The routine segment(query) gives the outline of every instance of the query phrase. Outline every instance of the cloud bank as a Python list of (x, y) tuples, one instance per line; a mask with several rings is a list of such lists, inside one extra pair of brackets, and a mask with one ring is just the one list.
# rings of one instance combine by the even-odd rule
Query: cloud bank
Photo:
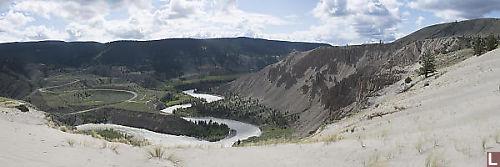
[[(263, 13), (243, 11), (236, 0), (88, 0), (2, 0), (0, 6), (0, 42), (45, 40), (84, 41), (93, 41), (106, 42), (118, 40), (151, 40), (169, 38), (205, 38), (236, 37), (240, 36), (295, 41), (322, 42), (342, 45), (348, 43), (354, 44), (383, 41), (391, 41), (401, 36), (400, 28), (403, 23), (403, 18), (412, 15), (407, 11), (403, 11), (404, 7), (416, 10), (430, 12), (446, 21), (450, 20), (476, 18), (500, 9), (500, 4), (494, 0), (464, 0), (460, 1), (448, 0), (416, 0), (408, 2), (400, 0), (319, 0), (314, 2), (314, 7), (310, 9), (308, 13), (297, 13), (280, 16)], [(305, 28), (282, 32), (280, 27), (293, 27), (302, 23), (304, 18), (312, 20)], [(425, 18), (420, 16), (413, 21), (419, 26)]]

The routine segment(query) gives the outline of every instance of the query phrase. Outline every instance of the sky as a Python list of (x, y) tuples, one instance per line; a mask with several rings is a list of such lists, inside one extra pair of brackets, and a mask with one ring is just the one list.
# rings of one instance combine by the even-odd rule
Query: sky
[(13, 42), (51, 40), (74, 41), (90, 41), (107, 42), (119, 40), (153, 40), (169, 38), (202, 38), (247, 37), (278, 40), (309, 42), (320, 42), (337, 45), (371, 43), (380, 41), (389, 42), (409, 34), (423, 27), (435, 24), (485, 17), (500, 18), (500, 0), (0, 0), (0, 42)]

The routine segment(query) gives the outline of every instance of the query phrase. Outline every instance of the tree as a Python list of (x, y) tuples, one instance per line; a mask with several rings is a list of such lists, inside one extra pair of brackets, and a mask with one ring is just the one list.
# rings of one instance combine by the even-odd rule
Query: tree
[(497, 48), (498, 43), (497, 39), (492, 35), (494, 34), (491, 34), (487, 37), (486, 42), (486, 50), (489, 51), (493, 50)]
[(436, 71), (435, 66), (435, 56), (429, 53), (430, 52), (426, 52), (421, 56), (421, 60), (420, 63), (422, 66), (419, 70), (420, 75), (424, 75), (426, 79), (431, 73), (432, 73)]
[(408, 76), (405, 80), (405, 83), (408, 83), (406, 84), (411, 83), (412, 79), (409, 77)]
[(483, 40), (479, 37), (475, 40), (473, 48), (474, 52), (475, 53), (473, 54), (478, 56), (484, 53), (485, 49)]

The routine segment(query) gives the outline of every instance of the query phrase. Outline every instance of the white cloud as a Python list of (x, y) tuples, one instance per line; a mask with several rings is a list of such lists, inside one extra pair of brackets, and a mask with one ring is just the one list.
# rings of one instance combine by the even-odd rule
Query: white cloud
[[(19, 0), (12, 4), (10, 9), (16, 14), (29, 14), (31, 19), (18, 26), (8, 30), (3, 35), (7, 34), (16, 37), (20, 40), (51, 39), (58, 37), (62, 40), (89, 40), (103, 42), (126, 39), (137, 40), (145, 40), (178, 37), (195, 37), (202, 38), (248, 36), (259, 37), (267, 26), (288, 24), (290, 23), (278, 17), (264, 14), (246, 12), (239, 9), (235, 0), (166, 0), (162, 6), (154, 6), (151, 0), (140, 1), (132, 0), (45, 0), (41, 1), (33, 0)], [(124, 10), (128, 12), (129, 18), (109, 20), (105, 19), (115, 10)], [(49, 23), (38, 26), (22, 27), (36, 16), (47, 19)], [(51, 20), (64, 20), (66, 27), (47, 28)]]
[(18, 27), (21, 27), (25, 25), (25, 24), (34, 20), (32, 17), (26, 16), (22, 13), (18, 12), (15, 12), (11, 10), (10, 9), (7, 13), (0, 16), (0, 32), (11, 31)]
[(321, 37), (325, 36), (337, 38), (340, 43), (344, 43), (341, 41), (349, 41), (353, 43), (361, 43), (381, 40), (390, 41), (395, 39), (395, 34), (401, 21), (399, 8), (402, 4), (395, 0), (321, 0), (313, 10), (313, 15), (321, 20), (323, 24), (319, 26), (315, 26), (310, 30), (315, 29), (321, 32), (315, 36), (322, 38)]
[(416, 21), (415, 23), (419, 26), (421, 26), (423, 21), (424, 21), (425, 18), (421, 16), (419, 16)]
[(460, 20), (476, 18), (483, 17), (484, 15), (494, 11), (500, 11), (500, 2), (497, 0), (416, 0), (407, 4), (412, 8), (433, 12), (435, 15), (448, 21)]
[(0, 0), (0, 10), (4, 9), (10, 6), (10, 5), (12, 1), (13, 0)]
[(51, 28), (48, 28), (42, 25), (38, 26), (29, 26), (22, 32), (27, 39), (24, 40), (57, 40), (69, 38), (67, 36), (67, 34), (60, 32)]

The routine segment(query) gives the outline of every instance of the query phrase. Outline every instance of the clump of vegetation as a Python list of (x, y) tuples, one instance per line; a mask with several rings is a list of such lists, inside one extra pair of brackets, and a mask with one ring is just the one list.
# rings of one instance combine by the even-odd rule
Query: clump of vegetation
[(83, 133), (91, 136), (97, 138), (102, 139), (113, 142), (117, 142), (131, 145), (136, 146), (143, 146), (151, 144), (148, 141), (144, 140), (140, 140), (134, 137), (118, 131), (116, 131), (112, 129), (104, 129), (106, 130), (101, 130), (93, 131), (95, 130), (89, 131), (84, 131)]
[(69, 132), (69, 129), (65, 126), (61, 126), (59, 129), (63, 132)]
[(482, 145), (483, 152), (487, 151), (486, 150), (486, 145), (488, 141), (488, 137), (483, 137), (481, 141)]
[(337, 133), (334, 134), (327, 137), (323, 140), (326, 144), (328, 144), (342, 140), (344, 138), (341, 134)]
[(445, 160), (443, 154), (439, 154), (433, 153), (428, 155), (425, 161), (425, 167), (441, 167), (446, 166)]
[(220, 140), (224, 138), (228, 135), (230, 129), (229, 128), (226, 124), (220, 124), (211, 120), (207, 121), (198, 121), (194, 122), (199, 126), (203, 128), (202, 129), (192, 130), (195, 132), (191, 132), (197, 135), (198, 136), (203, 139), (211, 142)]
[(154, 150), (148, 150), (147, 153), (150, 159), (152, 158), (156, 158), (161, 159), (164, 157), (165, 152), (164, 148), (160, 146), (157, 146), (152, 149)]
[(420, 137), (416, 144), (416, 148), (418, 152), (418, 153), (422, 153), (424, 150), (423, 151), (424, 143), (425, 141), (421, 138)]
[(485, 51), (484, 41), (480, 38), (478, 37), (474, 42), (473, 48), (474, 52), (474, 56), (475, 55), (479, 56), (482, 55)]
[(283, 113), (260, 104), (258, 100), (249, 98), (250, 99), (243, 98), (236, 96), (230, 96), (222, 100), (210, 103), (206, 103), (198, 101), (192, 103), (192, 107), (188, 108), (178, 109), (174, 111), (174, 114), (184, 116), (211, 116), (215, 117), (222, 118), (232, 119), (259, 125), (272, 125), (284, 129), (288, 127), (289, 122), (293, 122), (299, 118), (299, 116), (295, 114), (287, 114), (287, 112)]
[(430, 74), (436, 72), (435, 63), (435, 57), (434, 55), (429, 53), (430, 52), (425, 52), (421, 57), (421, 59), (419, 63), (423, 66), (421, 67), (420, 67), (418, 71), (420, 75), (424, 75), (426, 79)]
[(387, 166), (386, 161), (380, 156), (380, 152), (376, 151), (378, 152), (376, 152), (369, 158), (368, 162), (363, 161), (364, 166), (371, 167), (383, 167)]
[(287, 129), (283, 129), (272, 125), (265, 125), (260, 127), (261, 131), (262, 132), (260, 136), (254, 136), (242, 141), (239, 145), (235, 142), (234, 146), (239, 146), (258, 145), (264, 145), (277, 143), (283, 141), (283, 142), (288, 141), (292, 139), (292, 130), (288, 128)]
[(22, 112), (27, 112), (30, 110), (24, 105), (20, 105), (15, 107)]
[(160, 99), (160, 101), (165, 102), (165, 106), (168, 107), (175, 105), (183, 104), (187, 103), (191, 103), (197, 100), (197, 99), (188, 95), (182, 94), (180, 93), (176, 94), (168, 92), (165, 96)]
[(2, 97), (0, 97), (0, 102), (12, 101), (13, 99)]
[(118, 150), (119, 146), (118, 144), (112, 144), (109, 148), (117, 154), (119, 154)]
[(178, 158), (178, 157), (173, 154), (170, 154), (166, 159), (170, 161), (176, 166), (181, 164), (182, 162), (182, 160)]
[(474, 55), (480, 56), (481, 55), (488, 51), (490, 51), (496, 49), (498, 45), (498, 41), (493, 34), (490, 34), (485, 40), (479, 37), (478, 36), (474, 42), (473, 51), (474, 49)]
[(486, 42), (486, 48), (484, 48), (488, 51), (490, 51), (496, 49), (498, 45), (498, 39), (495, 38), (493, 34), (491, 34), (487, 37)]
[(76, 142), (74, 141), (76, 140), (71, 139), (67, 139), (66, 142), (70, 147), (73, 147)]
[(412, 80), (409, 76), (405, 79), (405, 83), (408, 84), (412, 82)]

